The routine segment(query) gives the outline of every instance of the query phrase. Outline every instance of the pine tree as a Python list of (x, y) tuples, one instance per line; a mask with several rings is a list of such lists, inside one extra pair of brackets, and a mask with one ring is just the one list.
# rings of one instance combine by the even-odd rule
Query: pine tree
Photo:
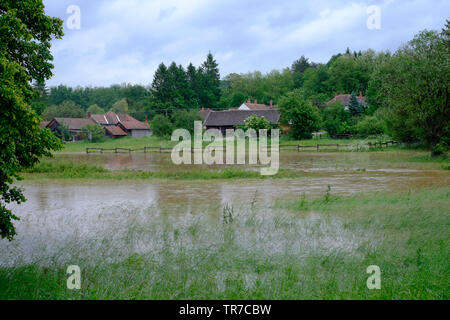
[(350, 101), (349, 110), (352, 116), (360, 116), (362, 113), (362, 107), (360, 103), (357, 99), (356, 94), (353, 92), (351, 95)]
[(220, 89), (220, 76), (217, 62), (214, 60), (213, 56), (210, 51), (207, 56), (206, 60), (199, 69), (201, 75), (202, 81), (202, 87), (200, 93), (200, 102), (202, 106), (208, 107), (212, 107), (216, 106), (220, 99), (221, 92)]

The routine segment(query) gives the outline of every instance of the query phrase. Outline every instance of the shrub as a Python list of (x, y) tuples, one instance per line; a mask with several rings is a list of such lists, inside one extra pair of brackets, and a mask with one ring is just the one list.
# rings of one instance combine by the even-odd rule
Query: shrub
[[(193, 110), (189, 111), (181, 110), (183, 111), (178, 111), (174, 112), (172, 116), (175, 130), (177, 128), (182, 128), (187, 129), (192, 135), (194, 131), (194, 121), (199, 121), (203, 120), (202, 116), (200, 114), (197, 110)], [(170, 135), (172, 130), (170, 130), (169, 136)]]
[(375, 116), (365, 116), (363, 119), (356, 124), (355, 129), (356, 133), (357, 133), (364, 136), (373, 135), (383, 134), (385, 132), (384, 123), (383, 121)]
[(244, 128), (247, 130), (248, 129), (253, 129), (258, 133), (259, 133), (259, 129), (263, 129), (270, 130), (272, 127), (271, 123), (263, 117), (264, 116), (259, 117), (256, 115), (252, 115), (250, 116), (244, 120), (245, 124)]
[(173, 130), (173, 126), (171, 122), (165, 116), (161, 115), (157, 115), (151, 120), (150, 125), (151, 127), (153, 132), (156, 136), (160, 136), (162, 137), (171, 135)]

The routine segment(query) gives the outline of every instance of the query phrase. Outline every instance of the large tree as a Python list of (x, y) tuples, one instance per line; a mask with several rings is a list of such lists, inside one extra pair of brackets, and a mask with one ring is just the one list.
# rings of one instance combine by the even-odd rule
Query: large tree
[(60, 19), (47, 16), (44, 11), (44, 6), (41, 0), (0, 0), (0, 160), (0, 237), (12, 240), (16, 233), (12, 220), (19, 220), (5, 205), (12, 202), (20, 203), (26, 200), (21, 189), (10, 185), (19, 177), (20, 171), (37, 163), (42, 155), (51, 156), (51, 151), (60, 147), (59, 140), (48, 130), (39, 128), (40, 118), (30, 106), (30, 102), (38, 97), (39, 93), (35, 91), (31, 85), (32, 81), (42, 82), (51, 77), (52, 57), (50, 50), (50, 43), (53, 38), (59, 38), (63, 37), (62, 23)]
[(400, 48), (393, 56), (377, 68), (372, 77), (373, 82), (380, 85), (378, 96), (384, 97), (380, 104), (387, 106), (388, 110), (387, 119), (388, 125), (395, 137), (404, 141), (421, 140), (427, 144), (430, 148), (432, 155), (442, 152), (443, 148), (448, 147), (448, 140), (450, 136), (450, 97), (449, 93), (450, 73), (450, 61), (449, 38), (448, 33), (449, 23), (441, 34), (436, 31), (424, 31), (415, 36), (408, 44)]

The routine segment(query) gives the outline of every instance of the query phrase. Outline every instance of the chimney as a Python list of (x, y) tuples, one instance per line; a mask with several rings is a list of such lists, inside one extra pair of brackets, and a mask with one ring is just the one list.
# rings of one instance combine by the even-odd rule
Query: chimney
[(335, 97), (339, 96), (337, 95), (339, 94), (335, 93)]
[(254, 102), (254, 104), (257, 104), (257, 99), (255, 99)]
[(146, 114), (145, 119), (145, 123), (148, 123), (148, 119)]
[(91, 118), (91, 113), (89, 112), (87, 112), (87, 117), (88, 119)]
[(270, 108), (274, 107), (273, 106), (273, 102), (274, 101), (270, 100)]
[(204, 107), (202, 106), (201, 110), (204, 111)]
[(360, 93), (359, 97), (362, 98), (362, 91), (360, 91)]
[(250, 99), (249, 97), (247, 103), (250, 103)]

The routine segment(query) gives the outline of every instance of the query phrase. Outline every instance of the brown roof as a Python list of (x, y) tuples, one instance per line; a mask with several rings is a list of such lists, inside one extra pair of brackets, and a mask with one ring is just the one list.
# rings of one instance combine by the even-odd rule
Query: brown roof
[(137, 121), (139, 120), (133, 119), (135, 120), (122, 121), (121, 119), (120, 124), (122, 124), (124, 128), (128, 130), (139, 129), (146, 129), (146, 130), (150, 129), (148, 123)]
[[(338, 101), (342, 103), (345, 106), (350, 105), (351, 94), (342, 94), (335, 96), (335, 97), (326, 103), (326, 105), (329, 105)], [(357, 96), (357, 99), (360, 103), (365, 104), (366, 104), (365, 100), (365, 96), (359, 95), (361, 96)]]
[(111, 135), (116, 136), (126, 136), (127, 134), (118, 126), (104, 126), (105, 130), (109, 132)]
[(95, 124), (95, 122), (90, 119), (86, 118), (55, 118), (53, 119), (59, 123), (59, 124), (63, 123), (63, 122), (67, 124), (70, 130), (79, 130), (84, 126), (88, 124)]
[(246, 102), (242, 104), (246, 105), (250, 110), (266, 110), (271, 109), (271, 107), (267, 105), (263, 104), (253, 103)]
[(222, 126), (229, 126), (244, 125), (244, 120), (252, 115), (256, 115), (259, 117), (263, 117), (267, 120), (273, 124), (277, 124), (281, 115), (277, 111), (273, 109), (261, 110), (235, 110), (217, 111), (211, 111), (205, 121), (205, 126), (211, 126), (215, 127)]
[(123, 125), (125, 129), (129, 130), (136, 129), (149, 129), (149, 125), (134, 118), (127, 114), (117, 114), (111, 111), (110, 111), (103, 115), (91, 115), (92, 119), (99, 124), (104, 125), (116, 125), (120, 122)]

